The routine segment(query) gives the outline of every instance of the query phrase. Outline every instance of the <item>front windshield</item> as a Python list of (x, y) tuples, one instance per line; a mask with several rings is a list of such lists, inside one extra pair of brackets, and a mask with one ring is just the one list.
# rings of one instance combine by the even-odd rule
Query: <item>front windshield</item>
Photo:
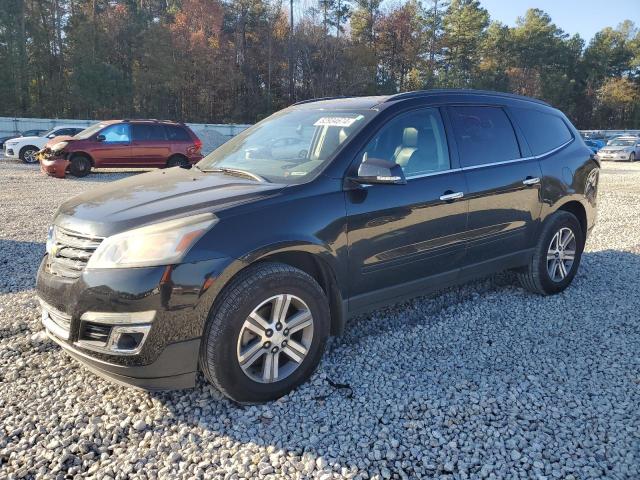
[(108, 125), (101, 123), (97, 123), (83, 130), (74, 136), (75, 139), (84, 140), (89, 138), (94, 134), (99, 131)]
[(318, 110), (305, 109), (301, 110), (292, 109), (279, 112), (251, 127), (218, 148), (201, 160), (197, 165), (202, 171), (240, 170), (274, 183), (302, 183), (311, 177), (322, 168), (344, 142), (361, 128), (374, 115), (374, 111)]
[(634, 140), (628, 139), (614, 139), (609, 142), (610, 147), (611, 146), (631, 146), (634, 144)]

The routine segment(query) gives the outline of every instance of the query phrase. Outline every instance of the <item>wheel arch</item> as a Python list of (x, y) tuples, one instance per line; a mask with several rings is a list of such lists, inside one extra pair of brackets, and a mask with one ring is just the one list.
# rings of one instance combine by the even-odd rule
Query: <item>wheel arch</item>
[(268, 246), (252, 252), (237, 260), (233, 260), (225, 269), (220, 278), (224, 280), (216, 288), (211, 309), (214, 309), (220, 297), (236, 277), (247, 268), (258, 263), (273, 262), (282, 263), (301, 270), (308, 274), (318, 282), (328, 299), (331, 317), (330, 322), (332, 335), (341, 335), (344, 331), (347, 314), (347, 309), (337, 276), (338, 272), (335, 265), (335, 257), (326, 247), (311, 243), (289, 243), (285, 244)]
[(580, 201), (576, 200), (570, 200), (565, 203), (561, 204), (555, 211), (565, 211), (573, 214), (578, 220), (581, 226), (584, 237), (585, 239), (588, 232), (588, 222), (587, 213), (585, 208)]

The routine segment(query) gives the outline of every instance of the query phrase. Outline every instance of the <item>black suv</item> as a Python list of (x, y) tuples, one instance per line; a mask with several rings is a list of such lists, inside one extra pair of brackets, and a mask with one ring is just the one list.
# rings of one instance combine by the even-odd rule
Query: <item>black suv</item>
[[(96, 372), (115, 381), (150, 389), (193, 387), (198, 369), (224, 394), (240, 403), (277, 399), (308, 378), (320, 360), (328, 335), (341, 333), (349, 316), (500, 270), (515, 269), (527, 289), (545, 296), (565, 290), (576, 274), (586, 238), (594, 225), (599, 167), (576, 130), (562, 113), (539, 100), (494, 92), (432, 90), (379, 97), (324, 99), (298, 103), (251, 127), (203, 159), (193, 169), (175, 168), (134, 176), (81, 195), (63, 204), (55, 216), (37, 279), (37, 291), (43, 307), (42, 319), (48, 334), (70, 354)], [(301, 155), (281, 155), (270, 147), (277, 138), (296, 138)]]

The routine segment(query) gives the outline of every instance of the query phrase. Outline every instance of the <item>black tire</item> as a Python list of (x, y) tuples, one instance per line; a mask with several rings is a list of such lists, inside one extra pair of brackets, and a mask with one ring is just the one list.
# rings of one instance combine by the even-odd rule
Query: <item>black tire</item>
[[(220, 294), (205, 326), (200, 352), (199, 365), (205, 376), (221, 393), (234, 401), (244, 404), (260, 403), (276, 399), (286, 394), (309, 378), (321, 359), (330, 330), (330, 314), (327, 299), (322, 289), (310, 275), (289, 265), (277, 263), (259, 263), (248, 267), (237, 276)], [(284, 293), (297, 296), (305, 302), (313, 317), (313, 336), (306, 356), (293, 372), (281, 380), (270, 383), (261, 383), (252, 379), (242, 370), (238, 357), (238, 341), (244, 323), (253, 310), (270, 297)]]
[(74, 176), (79, 178), (84, 177), (90, 173), (92, 168), (91, 160), (87, 157), (83, 155), (75, 155), (71, 160), (69, 168), (69, 172)]
[(633, 163), (634, 161), (635, 163), (635, 152), (631, 152), (629, 156), (629, 162)]
[[(570, 285), (578, 270), (584, 246), (584, 233), (579, 221), (573, 214), (563, 211), (556, 211), (544, 223), (530, 263), (524, 270), (517, 273), (522, 286), (531, 292), (543, 295), (551, 295), (561, 292)], [(554, 280), (549, 273), (547, 255), (555, 234), (566, 228), (570, 229), (575, 238), (575, 256), (572, 264), (562, 280)]]
[(190, 168), (190, 165), (188, 161), (184, 156), (178, 155), (173, 155), (167, 160), (166, 167), (168, 168), (177, 167), (186, 168)]
[(37, 147), (30, 145), (22, 148), (19, 153), (19, 158), (25, 163), (29, 164), (33, 164), (38, 163), (38, 159), (34, 156), (39, 150)]

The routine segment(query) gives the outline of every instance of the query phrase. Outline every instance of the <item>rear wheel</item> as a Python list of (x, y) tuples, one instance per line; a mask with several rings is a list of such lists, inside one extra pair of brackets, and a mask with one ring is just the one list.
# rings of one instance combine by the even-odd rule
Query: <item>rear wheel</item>
[(574, 278), (578, 268), (584, 246), (584, 235), (579, 221), (573, 214), (563, 211), (558, 211), (551, 215), (547, 220), (544, 225), (531, 260), (525, 271), (519, 273), (519, 278), (523, 287), (535, 293), (546, 295), (558, 293), (567, 288)]
[(166, 167), (169, 168), (178, 166), (184, 168), (188, 168), (190, 165), (187, 159), (184, 157), (180, 155), (175, 155), (170, 157), (167, 161)]
[(39, 149), (34, 146), (25, 146), (20, 150), (19, 155), (20, 159), (24, 162), (28, 164), (33, 164), (39, 162), (36, 155)]
[(321, 358), (329, 331), (329, 308), (325, 294), (316, 281), (303, 271), (284, 264), (274, 263), (264, 263), (248, 267), (222, 292), (207, 322), (200, 351), (200, 366), (207, 379), (226, 396), (240, 403), (255, 403), (269, 401), (281, 397), (306, 380), (315, 369)]
[(91, 172), (92, 165), (90, 159), (83, 155), (75, 155), (71, 160), (69, 168), (70, 173), (76, 177), (83, 177), (87, 175)]

